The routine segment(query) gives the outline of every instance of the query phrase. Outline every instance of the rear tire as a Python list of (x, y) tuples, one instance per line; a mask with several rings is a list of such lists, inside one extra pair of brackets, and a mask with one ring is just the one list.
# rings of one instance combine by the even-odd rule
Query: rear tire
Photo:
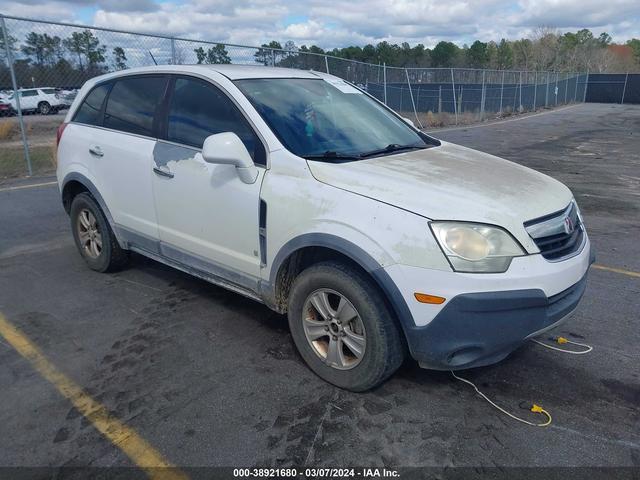
[(128, 251), (121, 248), (103, 212), (93, 197), (87, 193), (80, 193), (73, 199), (70, 210), (71, 226), (75, 243), (81, 255), (91, 269), (100, 272), (106, 272), (118, 270), (126, 265), (129, 258)]
[(368, 390), (382, 383), (400, 367), (405, 357), (405, 350), (402, 334), (393, 314), (377, 287), (370, 278), (355, 268), (333, 260), (314, 265), (303, 271), (295, 280), (289, 296), (288, 313), (289, 324), (293, 339), (300, 354), (311, 369), (324, 380), (341, 388), (357, 392)]
[(38, 105), (38, 112), (43, 115), (47, 115), (52, 112), (51, 111), (51, 105), (47, 102), (42, 101)]

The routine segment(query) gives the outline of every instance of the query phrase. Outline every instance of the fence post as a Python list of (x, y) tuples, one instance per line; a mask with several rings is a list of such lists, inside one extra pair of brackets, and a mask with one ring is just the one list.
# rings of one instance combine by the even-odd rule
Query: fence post
[(587, 70), (585, 81), (585, 85), (583, 95), (583, 103), (586, 103), (587, 89), (588, 89), (589, 81), (589, 70)]
[(330, 74), (329, 69), (328, 58), (325, 54), (324, 59), (325, 59), (325, 63), (326, 73)]
[(504, 84), (505, 72), (504, 70), (502, 71), (501, 86), (500, 104), (499, 111), (501, 116), (502, 116), (503, 106), (503, 100)]
[(438, 113), (440, 114), (442, 111), (442, 85), (439, 85), (438, 105)]
[(576, 103), (577, 99), (577, 92), (578, 80), (579, 76), (577, 73), (578, 72), (573, 72), (576, 73), (575, 79), (574, 99), (574, 103)]
[(387, 105), (387, 85), (386, 66), (386, 62), (384, 62), (383, 65), (383, 72), (384, 92), (384, 104)]
[(560, 73), (556, 72), (556, 77), (554, 93), (555, 97), (555, 106), (557, 106), (558, 100), (558, 82), (559, 74)]
[(451, 75), (452, 85), (453, 99), (455, 118), (455, 123), (457, 126), (458, 122), (458, 114), (456, 98), (455, 85), (454, 75), (453, 68), (451, 68)]
[(565, 73), (565, 90), (564, 103), (566, 106), (567, 101), (568, 81), (568, 73)]
[(32, 176), (33, 172), (32, 167), (29, 150), (27, 142), (24, 124), (20, 102), (20, 97), (17, 84), (13, 62), (13, 58), (9, 42), (9, 37), (7, 30), (4, 16), (0, 14), (0, 20), (4, 42), (7, 61), (10, 72), (11, 79), (14, 92), (14, 96), (16, 100), (16, 106), (24, 152), (26, 162), (29, 176)]
[(625, 77), (625, 81), (622, 94), (621, 104), (624, 104), (624, 99), (626, 91), (627, 84), (628, 78), (628, 72), (627, 72)]
[(520, 71), (519, 74), (519, 105), (518, 110), (520, 113), (523, 109), (522, 102), (522, 71)]
[(485, 80), (486, 70), (483, 70), (482, 83), (481, 103), (480, 110), (480, 120), (482, 121), (484, 118), (485, 107), (486, 89), (486, 85)]
[(271, 58), (272, 66), (275, 67), (275, 50), (271, 49)]
[(405, 67), (405, 72), (408, 85), (413, 108), (416, 119), (421, 128), (424, 128), (417, 114), (416, 106), (413, 95), (410, 80), (408, 75), (408, 71)]
[(545, 108), (549, 107), (548, 106), (548, 96), (549, 90), (550, 76), (550, 72), (547, 72), (546, 84), (545, 101)]
[(176, 55), (175, 44), (175, 40), (173, 37), (170, 39), (171, 45), (171, 51), (172, 65), (175, 65), (176, 63)]
[(537, 71), (535, 71), (534, 74), (534, 91), (533, 108), (534, 113), (536, 110), (537, 104), (536, 106), (537, 100)]

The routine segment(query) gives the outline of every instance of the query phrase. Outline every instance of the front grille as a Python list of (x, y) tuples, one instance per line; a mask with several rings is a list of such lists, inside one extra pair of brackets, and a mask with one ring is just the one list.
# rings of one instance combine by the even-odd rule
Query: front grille
[(524, 223), (525, 228), (535, 242), (544, 258), (551, 261), (557, 261), (571, 256), (579, 250), (583, 243), (584, 237), (584, 228), (581, 222), (578, 213), (577, 207), (573, 201), (565, 210), (533, 220)]

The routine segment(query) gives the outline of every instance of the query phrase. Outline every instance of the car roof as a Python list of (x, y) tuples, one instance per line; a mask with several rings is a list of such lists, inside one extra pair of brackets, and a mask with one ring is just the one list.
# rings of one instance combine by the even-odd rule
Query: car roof
[(239, 79), (260, 78), (318, 78), (318, 75), (312, 71), (297, 69), (278, 67), (247, 65), (211, 65), (199, 66), (197, 65), (193, 67), (202, 67), (207, 68), (222, 74), (233, 80)]
[(232, 80), (258, 78), (308, 78), (317, 79), (328, 75), (324, 73), (290, 68), (272, 67), (256, 65), (219, 65), (163, 65), (132, 68), (111, 73), (96, 77), (92, 80), (100, 81), (125, 75), (130, 75), (138, 73), (192, 73), (207, 76), (214, 72), (221, 74)]

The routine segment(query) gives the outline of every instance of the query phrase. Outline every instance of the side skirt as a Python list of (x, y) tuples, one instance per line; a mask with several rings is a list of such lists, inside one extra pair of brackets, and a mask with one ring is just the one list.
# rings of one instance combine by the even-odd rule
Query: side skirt
[(248, 289), (228, 281), (220, 277), (180, 263), (168, 258), (148, 251), (133, 245), (129, 245), (129, 250), (133, 251), (154, 260), (176, 269), (204, 280), (208, 282), (239, 294), (256, 301), (260, 303), (264, 303), (261, 297), (254, 292)]

